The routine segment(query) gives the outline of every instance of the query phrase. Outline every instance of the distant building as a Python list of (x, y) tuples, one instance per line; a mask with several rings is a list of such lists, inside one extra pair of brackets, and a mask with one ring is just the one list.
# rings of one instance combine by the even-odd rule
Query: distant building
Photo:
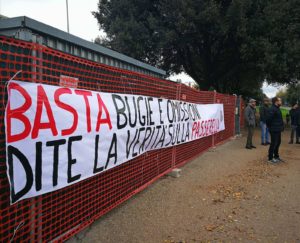
[(5, 16), (0, 14), (0, 20), (2, 19), (6, 19), (9, 18)]
[(25, 16), (20, 17), (8, 18), (1, 15), (0, 22), (0, 35), (11, 37), (22, 40), (38, 43), (57, 50), (76, 56), (122, 69), (133, 71), (152, 76), (160, 78), (164, 78), (166, 75), (165, 71), (140, 61), (125, 55), (89, 41), (87, 41), (71, 34), (45, 24)]

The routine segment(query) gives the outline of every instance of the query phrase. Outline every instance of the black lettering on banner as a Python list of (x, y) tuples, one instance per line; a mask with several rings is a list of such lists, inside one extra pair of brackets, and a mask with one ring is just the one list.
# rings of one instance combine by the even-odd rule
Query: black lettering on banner
[(148, 100), (149, 113), (149, 117), (150, 125), (154, 125), (155, 124), (152, 120), (153, 109), (152, 111), (150, 100), (152, 103), (153, 99), (152, 97), (148, 97), (147, 101)]
[(181, 141), (182, 142), (186, 141), (184, 140), (185, 132), (185, 123), (183, 123), (181, 124), (182, 128), (182, 132)]
[[(173, 101), (169, 100), (167, 102), (167, 115), (169, 123), (173, 123), (174, 119), (174, 111), (173, 107), (172, 102)], [(170, 116), (170, 109), (171, 107), (172, 114), (171, 118)]]
[(184, 103), (183, 105), (186, 116), (187, 117), (183, 120), (185, 121), (189, 120), (189, 116), (188, 111), (186, 105), (187, 107), (187, 103)]
[(67, 174), (68, 178), (67, 179), (68, 183), (74, 182), (75, 181), (81, 178), (81, 174), (75, 175), (77, 176), (72, 176), (72, 165), (76, 164), (76, 159), (72, 158), (72, 144), (73, 142), (82, 140), (82, 136), (73, 136), (75, 137), (70, 137), (68, 141), (68, 146), (67, 150), (68, 154), (68, 163)]
[(188, 111), (190, 119), (193, 119), (191, 120), (195, 121), (195, 114), (193, 112), (193, 105), (192, 104), (188, 104)]
[(66, 139), (61, 139), (59, 140), (50, 141), (46, 142), (46, 146), (48, 147), (53, 146), (54, 151), (53, 160), (53, 177), (52, 179), (54, 188), (57, 184), (58, 178), (58, 172), (59, 154), (59, 146), (65, 144), (66, 144)]
[(189, 133), (190, 135), (189, 131), (190, 133), (190, 128), (189, 127), (190, 123), (187, 123), (187, 127), (185, 139), (184, 141), (189, 141)]
[(151, 147), (151, 149), (153, 149), (158, 137), (160, 130), (162, 126), (161, 125), (157, 125), (159, 126), (156, 126), (156, 129), (157, 131), (155, 139)]
[(193, 104), (192, 109), (193, 107), (193, 112), (195, 116), (195, 120), (200, 120), (201, 118), (201, 117), (197, 108), (197, 105)]
[[(125, 108), (125, 103), (120, 95), (112, 94), (113, 101), (117, 114), (117, 127), (118, 129), (122, 129), (122, 128), (126, 127), (128, 118), (127, 117), (125, 113), (126, 107)], [(121, 123), (121, 116), (124, 117), (124, 121), (122, 125)], [(118, 103), (122, 106), (120, 108), (118, 105)], [(125, 97), (127, 98), (126, 95)], [(121, 101), (119, 102), (117, 101)]]
[(164, 121), (162, 119), (162, 111), (163, 113), (161, 106), (161, 102), (163, 102), (163, 99), (160, 99), (159, 97), (158, 101), (159, 109), (160, 123), (160, 124), (164, 124)]
[(145, 98), (144, 101), (145, 101), (146, 113), (147, 119), (146, 117), (147, 124), (149, 127), (149, 122), (150, 118), (149, 117), (149, 106), (148, 108), (149, 103), (147, 102), (147, 98)]
[(36, 152), (35, 150), (36, 156), (35, 174), (35, 185), (36, 191), (40, 191), (42, 187), (42, 142), (36, 142)]
[(131, 127), (135, 127), (137, 122), (137, 110), (135, 98), (134, 96), (132, 97), (133, 101), (134, 111), (134, 122), (132, 122), (132, 113), (130, 107), (128, 103), (128, 99), (126, 95), (125, 98), (125, 100), (128, 112), (128, 116), (129, 124)]
[[(139, 96), (137, 99), (137, 104), (139, 116), (140, 125), (144, 126), (146, 121), (145, 120), (145, 115), (141, 116), (140, 101), (143, 100), (143, 97)], [(141, 118), (143, 118), (143, 122), (142, 119)]]
[(184, 103), (180, 102), (180, 109), (183, 114), (182, 119), (181, 117), (180, 121), (184, 121), (185, 117), (185, 113), (184, 109), (183, 104)]
[(178, 117), (174, 119), (174, 121), (179, 122), (181, 121), (181, 106), (182, 102), (175, 101), (174, 103), (173, 101), (173, 104), (174, 108), (172, 108), (176, 111), (176, 115)]
[(117, 160), (117, 137), (115, 132), (113, 135), (112, 141), (108, 152), (107, 162), (106, 160), (106, 163), (105, 168), (106, 170), (108, 166), (111, 158), (114, 158), (114, 164), (116, 164)]
[[(33, 174), (32, 169), (27, 158), (25, 157), (23, 153), (16, 148), (8, 144), (7, 148), (7, 152), (9, 169), (9, 173), (11, 189), (11, 202), (13, 203), (20, 199), (23, 196), (30, 190), (33, 184)], [(17, 158), (22, 165), (24, 169), (26, 176), (25, 180), (26, 180), (24, 188), (22, 189), (18, 192), (15, 191), (14, 184), (14, 162), (13, 158), (14, 156)]]
[(130, 130), (127, 131), (127, 135), (126, 150), (126, 158), (128, 159), (130, 152), (132, 146), (137, 136), (138, 130), (137, 128), (135, 134), (135, 135), (131, 142), (130, 141)]
[(98, 168), (97, 169), (98, 157), (98, 149), (99, 139), (99, 135), (98, 133), (95, 137), (95, 154), (94, 163), (93, 172), (94, 174), (103, 171), (104, 167), (102, 166)]
[[(180, 128), (180, 123), (177, 124), (176, 138), (176, 144), (180, 144), (180, 140), (179, 136), (180, 132), (181, 128), (180, 130), (181, 126)], [(179, 137), (179, 141), (178, 139)]]
[(179, 103), (175, 101), (171, 101), (171, 105), (173, 114), (173, 120), (174, 124), (176, 122), (178, 122), (178, 117), (180, 116), (178, 112), (178, 105)]
[(147, 146), (146, 149), (146, 151), (151, 143), (153, 137), (156, 130), (156, 129), (154, 126), (152, 132), (151, 137)]
[(169, 124), (168, 129), (169, 136), (170, 138), (169, 142), (164, 145), (167, 146), (170, 144), (171, 144), (173, 136), (172, 132), (171, 134), (171, 129), (169, 129), (173, 127), (173, 124)]
[(164, 142), (165, 138), (165, 132), (166, 126), (163, 126), (162, 129), (162, 133), (159, 140), (156, 145), (155, 148), (157, 148), (159, 144), (161, 144), (160, 147), (160, 148), (163, 147)]
[(132, 152), (132, 156), (135, 157), (138, 155), (138, 152), (134, 152), (135, 150), (136, 145), (141, 141), (139, 141), (140, 135), (140, 133), (145, 130), (145, 127), (141, 127), (139, 130), (137, 138), (135, 144), (133, 146)]
[(147, 127), (145, 133), (144, 139), (142, 143), (141, 144), (139, 151), (139, 153), (143, 152), (145, 150), (144, 146), (145, 148), (145, 144), (146, 142), (149, 138), (152, 132), (152, 128), (151, 127)]
[(173, 132), (172, 145), (175, 145), (176, 143), (176, 139), (177, 139), (176, 135), (178, 124), (176, 124), (176, 128), (174, 124), (173, 128)]

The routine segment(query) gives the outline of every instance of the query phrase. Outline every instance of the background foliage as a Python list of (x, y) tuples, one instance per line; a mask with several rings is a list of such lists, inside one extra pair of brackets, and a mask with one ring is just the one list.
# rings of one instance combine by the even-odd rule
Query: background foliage
[(292, 0), (190, 0), (99, 0), (98, 10), (92, 13), (97, 19), (101, 28), (107, 33), (107, 38), (97, 38), (98, 43), (165, 70), (170, 74), (185, 72), (189, 75), (199, 84), (200, 88), (206, 90), (213, 88), (220, 92), (236, 93), (248, 96), (262, 95), (260, 89), (265, 78), (270, 83), (293, 83), (300, 79), (299, 74), (300, 46), (300, 0)]

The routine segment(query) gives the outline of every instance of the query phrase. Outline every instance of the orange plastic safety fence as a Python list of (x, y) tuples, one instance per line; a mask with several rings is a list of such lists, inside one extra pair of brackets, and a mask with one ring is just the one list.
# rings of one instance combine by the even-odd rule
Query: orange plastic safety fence
[[(27, 42), (5, 37), (0, 37), (0, 56), (1, 60), (0, 69), (0, 97), (1, 101), (0, 116), (0, 205), (1, 209), (0, 228), (0, 242), (9, 242), (64, 241), (90, 224), (98, 218), (135, 194), (175, 167), (182, 165), (209, 148), (229, 138), (234, 135), (234, 113), (236, 96), (225, 95), (214, 92), (199, 91), (185, 85), (145, 75), (135, 72), (120, 69), (101, 64), (67, 54), (35, 43)], [(30, 82), (36, 82), (54, 85), (59, 85), (61, 75), (79, 78), (78, 88), (106, 92), (136, 94), (183, 100), (190, 102), (207, 104), (212, 103), (224, 103), (226, 130), (212, 136), (174, 147), (148, 152), (126, 163), (88, 179), (57, 191), (49, 193), (33, 198), (23, 200), (13, 205), (9, 204), (9, 185), (6, 173), (5, 137), (4, 116), (7, 94), (5, 88), (5, 83), (21, 70), (15, 79)]]

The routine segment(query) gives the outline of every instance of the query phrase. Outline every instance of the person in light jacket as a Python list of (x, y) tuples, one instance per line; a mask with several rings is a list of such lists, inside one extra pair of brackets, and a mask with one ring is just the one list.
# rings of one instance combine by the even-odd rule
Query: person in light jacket
[(248, 106), (245, 109), (244, 113), (245, 121), (248, 133), (247, 138), (246, 149), (251, 149), (256, 148), (253, 144), (252, 140), (254, 132), (256, 121), (255, 112), (256, 114), (256, 100), (250, 98)]

